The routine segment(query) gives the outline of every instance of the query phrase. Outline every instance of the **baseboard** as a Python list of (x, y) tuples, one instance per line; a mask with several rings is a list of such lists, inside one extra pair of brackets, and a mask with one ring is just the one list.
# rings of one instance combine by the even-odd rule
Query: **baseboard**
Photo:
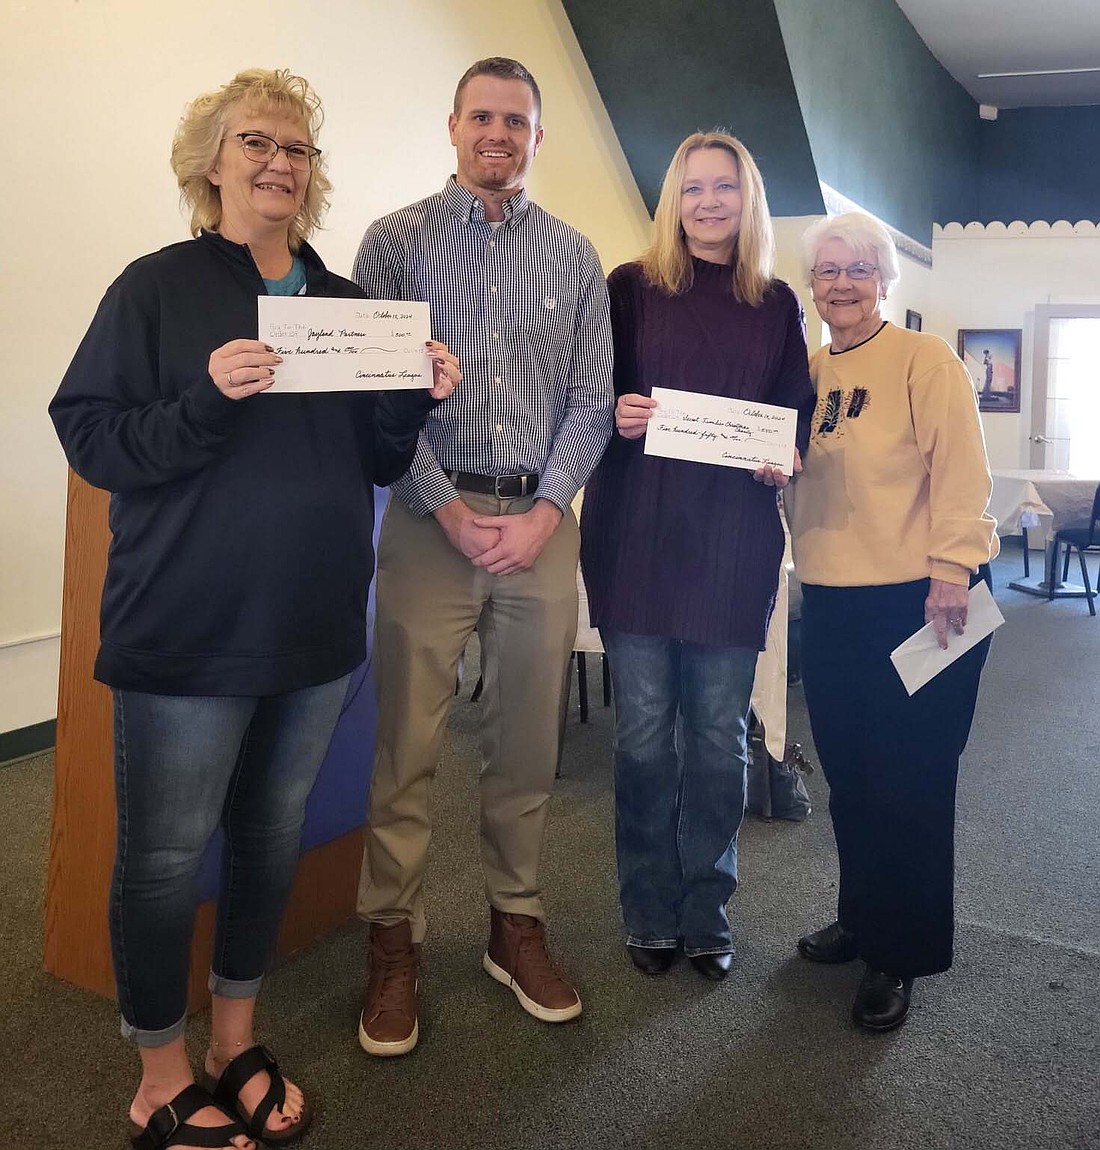
[(56, 720), (50, 720), (8, 732), (0, 733), (0, 765), (46, 751), (54, 747), (56, 734)]

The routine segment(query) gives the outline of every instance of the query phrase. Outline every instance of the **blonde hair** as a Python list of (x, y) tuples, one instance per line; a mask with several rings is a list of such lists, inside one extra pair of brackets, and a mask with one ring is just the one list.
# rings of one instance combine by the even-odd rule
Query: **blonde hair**
[[(307, 127), (308, 141), (312, 145), (324, 119), (320, 100), (305, 79), (286, 70), (249, 69), (238, 74), (230, 83), (196, 98), (187, 108), (176, 130), (171, 151), (171, 165), (180, 187), (181, 200), (191, 211), (191, 234), (197, 236), (201, 230), (218, 230), (222, 216), (220, 191), (208, 178), (225, 136), (226, 127), (233, 111), (241, 105), (252, 111), (300, 121)], [(313, 161), (303, 203), (289, 226), (289, 247), (294, 252), (314, 232), (327, 208), (331, 184), (326, 174), (323, 155)]]
[(750, 153), (738, 139), (723, 131), (693, 133), (679, 145), (668, 167), (655, 214), (653, 242), (639, 260), (649, 281), (673, 296), (686, 291), (693, 283), (693, 267), (680, 218), (682, 186), (689, 154), (701, 148), (720, 148), (730, 153), (738, 165), (742, 199), (741, 222), (734, 246), (732, 290), (736, 299), (758, 307), (774, 278), (775, 243), (762, 177)]

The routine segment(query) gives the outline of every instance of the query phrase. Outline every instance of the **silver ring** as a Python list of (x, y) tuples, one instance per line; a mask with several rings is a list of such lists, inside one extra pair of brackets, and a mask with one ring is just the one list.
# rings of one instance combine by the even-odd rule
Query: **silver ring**
[(232, 387), (231, 371), (227, 371), (227, 385)]

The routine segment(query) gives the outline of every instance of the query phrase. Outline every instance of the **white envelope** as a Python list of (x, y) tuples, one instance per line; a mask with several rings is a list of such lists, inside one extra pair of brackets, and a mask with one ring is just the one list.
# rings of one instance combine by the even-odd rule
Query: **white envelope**
[(927, 624), (897, 647), (891, 654), (891, 659), (909, 695), (913, 694), (943, 670), (1003, 624), (1005, 620), (994, 600), (987, 584), (983, 579), (969, 591), (968, 618), (964, 634), (959, 636), (952, 628), (948, 627), (948, 645), (946, 649), (940, 648), (931, 623)]

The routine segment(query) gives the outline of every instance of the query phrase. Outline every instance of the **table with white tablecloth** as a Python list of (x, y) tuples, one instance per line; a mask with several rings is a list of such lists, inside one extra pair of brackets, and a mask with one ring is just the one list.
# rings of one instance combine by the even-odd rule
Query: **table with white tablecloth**
[(1055, 566), (1053, 540), (1056, 530), (1088, 526), (1094, 496), (1100, 479), (1064, 471), (1029, 469), (992, 471), (993, 484), (989, 510), (998, 523), (997, 532), (1002, 536), (1018, 534), (1022, 530), (1035, 530), (1046, 546), (1045, 572), (1042, 579), (1023, 579), (1011, 582), (1011, 588), (1047, 597), (1052, 578), (1056, 597), (1084, 595), (1084, 588), (1071, 584), (1062, 584)]

